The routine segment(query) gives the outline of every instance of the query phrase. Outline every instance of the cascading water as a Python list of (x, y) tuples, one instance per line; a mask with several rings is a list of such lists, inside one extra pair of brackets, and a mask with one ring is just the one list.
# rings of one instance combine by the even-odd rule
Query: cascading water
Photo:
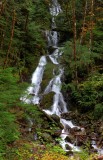
[[(46, 88), (45, 89), (43, 94), (47, 94), (50, 92), (54, 92), (53, 103), (49, 110), (44, 110), (46, 113), (50, 115), (55, 114), (60, 117), (62, 112), (63, 113), (68, 112), (66, 104), (64, 100), (64, 98), (61, 92), (61, 78), (63, 74), (63, 69), (61, 69), (58, 60), (59, 58), (62, 54), (60, 50), (59, 52), (58, 41), (58, 35), (57, 31), (45, 31), (48, 43), (48, 46), (52, 46), (54, 48), (54, 52), (50, 55), (49, 56), (50, 59), (53, 64), (58, 65), (58, 70), (59, 74), (57, 75), (53, 74), (54, 76), (50, 81)], [(46, 58), (46, 56), (42, 56), (37, 67), (32, 76), (31, 82), (32, 81), (30, 88), (29, 86), (26, 92), (26, 95), (22, 96), (20, 99), (26, 103), (31, 104), (29, 103), (35, 104), (39, 104), (40, 98), (39, 99), (40, 84), (41, 84), (44, 71), (45, 67), (47, 63)], [(67, 144), (70, 145), (73, 149), (77, 151), (78, 150), (76, 146), (75, 148), (74, 145), (66, 142), (65, 143), (65, 139), (68, 133), (67, 132), (67, 126), (72, 127), (70, 128), (75, 127), (72, 123), (73, 122), (69, 121), (60, 118), (60, 122), (63, 124), (64, 128), (62, 131), (61, 137), (62, 139), (60, 143), (63, 148), (63, 149), (67, 150), (66, 149), (65, 145)], [(56, 28), (55, 17), (56, 16), (61, 12), (62, 12), (61, 8), (57, 0), (52, 0), (52, 5), (50, 8), (50, 12), (52, 16), (52, 29)], [(32, 95), (32, 96), (30, 99), (29, 96)]]
[[(73, 151), (80, 151), (80, 149), (78, 147), (71, 143), (65, 141), (65, 140), (69, 133), (68, 131), (68, 127), (71, 128), (77, 127), (78, 128), (82, 130), (82, 128), (75, 126), (74, 126), (72, 122), (61, 118), (61, 114), (67, 112), (68, 112), (66, 104), (64, 100), (64, 98), (61, 92), (61, 78), (63, 74), (63, 69), (61, 69), (61, 68), (58, 61), (59, 57), (63, 54), (59, 51), (58, 42), (58, 33), (59, 32), (51, 30), (53, 31), (45, 31), (48, 43), (48, 46), (52, 46), (54, 48), (54, 52), (53, 53), (49, 55), (49, 58), (54, 65), (58, 65), (58, 70), (59, 74), (57, 75), (53, 72), (54, 77), (52, 78), (45, 89), (43, 94), (45, 94), (45, 95), (51, 92), (54, 92), (53, 103), (49, 110), (44, 110), (46, 113), (50, 115), (55, 114), (60, 117), (60, 121), (64, 127), (63, 131), (62, 129), (61, 139), (62, 139), (60, 143), (62, 147), (65, 151), (66, 151), (70, 150), (66, 148), (66, 144), (70, 146), (71, 147)], [(39, 104), (40, 99), (39, 95), (40, 89), (40, 85), (42, 81), (42, 79), (46, 64), (47, 64), (46, 56), (42, 56), (37, 67), (32, 76), (32, 80), (31, 78), (32, 83), (30, 87), (29, 86), (26, 92), (26, 95), (22, 96), (20, 99), (26, 103), (31, 104), (29, 103), (35, 104)], [(61, 12), (62, 12), (61, 8), (57, 0), (52, 0), (52, 4), (50, 7), (50, 12), (52, 16), (52, 22), (51, 29), (55, 29), (56, 28), (55, 17)], [(96, 148), (97, 149), (95, 144), (93, 144), (94, 148)], [(30, 99), (29, 96), (32, 95), (32, 96)]]
[[(39, 63), (37, 67), (32, 76), (32, 80), (31, 78), (32, 83), (31, 86), (27, 89), (26, 94), (26, 95), (21, 97), (20, 100), (24, 101), (26, 103), (30, 104), (31, 103), (35, 104), (39, 104), (40, 97), (39, 99), (38, 94), (40, 89), (40, 85), (42, 81), (43, 74), (45, 66), (47, 62), (46, 61), (46, 56), (42, 56), (40, 59)], [(32, 98), (28, 98), (29, 95), (33, 95)]]
[[(60, 65), (59, 67), (59, 74), (55, 76), (54, 77), (49, 83), (44, 92), (44, 94), (46, 94), (53, 91), (55, 94), (53, 100), (53, 105), (52, 105), (50, 110), (44, 110), (46, 113), (50, 115), (55, 114), (59, 116), (59, 117), (61, 116), (61, 112), (62, 113), (68, 112), (67, 107), (62, 94), (61, 91), (61, 78), (63, 74), (63, 69), (60, 68)], [(59, 64), (58, 60), (59, 56), (61, 56), (62, 53), (59, 51), (58, 42), (58, 35), (57, 31), (46, 31), (46, 35), (48, 40), (48, 44), (49, 46), (52, 45), (52, 47), (56, 48), (54, 52), (50, 55), (49, 56), (50, 60), (56, 65), (59, 65)], [(72, 123), (71, 121), (68, 121), (64, 119), (59, 118), (61, 123), (63, 124), (64, 128), (61, 135), (62, 141), (60, 143), (64, 150), (66, 150), (66, 149), (65, 145), (67, 144), (74, 150), (79, 151), (79, 149), (72, 144), (65, 142), (65, 138), (67, 137), (68, 133), (66, 131), (68, 126), (72, 128), (73, 127), (75, 127)], [(55, 17), (56, 16), (61, 12), (62, 12), (61, 8), (57, 0), (52, 0), (52, 6), (50, 8), (50, 12), (52, 16), (52, 29), (56, 28)]]

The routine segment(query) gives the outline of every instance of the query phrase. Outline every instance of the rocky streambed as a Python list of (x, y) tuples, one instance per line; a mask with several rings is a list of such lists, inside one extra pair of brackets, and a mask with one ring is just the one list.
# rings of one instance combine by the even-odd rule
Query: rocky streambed
[(79, 126), (81, 128), (76, 127), (72, 128), (68, 128), (69, 135), (66, 138), (67, 141), (71, 143), (74, 143), (75, 145), (87, 150), (88, 150), (89, 153), (93, 153), (93, 152), (101, 154), (103, 154), (103, 121), (101, 120), (95, 121), (97, 120), (93, 120), (91, 116), (87, 114), (79, 114), (78, 112), (70, 111), (71, 112), (61, 114), (61, 117), (66, 119), (67, 120), (72, 120), (73, 124), (75, 124), (75, 126)]

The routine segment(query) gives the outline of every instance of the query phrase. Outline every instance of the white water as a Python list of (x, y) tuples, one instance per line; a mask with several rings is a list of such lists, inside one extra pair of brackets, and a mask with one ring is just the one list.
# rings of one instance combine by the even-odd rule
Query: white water
[[(46, 57), (44, 56), (43, 55), (40, 59), (39, 63), (37, 67), (32, 76), (31, 82), (31, 86), (26, 89), (28, 90), (24, 93), (26, 94), (19, 99), (21, 100), (28, 104), (32, 103), (35, 104), (39, 104), (39, 101), (40, 99), (38, 95), (40, 88), (40, 84), (41, 84), (44, 71), (45, 68), (44, 68), (47, 62), (46, 61)], [(32, 95), (32, 96), (30, 99), (29, 96)]]
[(56, 49), (55, 50), (50, 56), (49, 54), (49, 57), (54, 64), (59, 64), (57, 60), (59, 56), (59, 49), (58, 48)]
[(92, 147), (97, 150), (100, 155), (103, 155), (103, 148), (101, 148), (97, 147), (96, 142), (94, 141), (92, 141)]
[(45, 33), (47, 38), (48, 44), (48, 46), (55, 46), (56, 48), (58, 41), (57, 40), (57, 36), (58, 36), (56, 31), (50, 31), (46, 30)]
[(57, 16), (61, 11), (62, 13), (61, 7), (57, 0), (52, 0), (52, 6), (50, 6), (50, 13), (52, 16), (53, 17)]
[[(51, 28), (53, 29), (56, 28), (55, 18), (61, 11), (62, 13), (61, 7), (58, 2), (57, 0), (52, 0), (52, 6), (50, 6), (50, 13), (52, 16), (52, 24)], [(48, 42), (48, 46), (55, 46), (55, 48), (58, 44), (58, 35), (57, 31), (52, 31), (54, 30), (49, 31), (47, 30), (45, 31)]]
[(46, 113), (52, 115), (50, 114), (55, 114), (59, 116), (60, 116), (61, 113), (67, 112), (66, 104), (64, 100), (63, 96), (61, 92), (61, 79), (60, 79), (63, 73), (63, 71), (64, 70), (60, 69), (60, 74), (54, 77), (49, 83), (44, 92), (44, 94), (46, 94), (50, 92), (55, 92), (55, 94), (53, 98), (53, 105), (51, 106), (51, 110), (44, 110)]
[(97, 150), (97, 152), (101, 155), (103, 155), (103, 149), (97, 147), (97, 145), (92, 145), (93, 148)]

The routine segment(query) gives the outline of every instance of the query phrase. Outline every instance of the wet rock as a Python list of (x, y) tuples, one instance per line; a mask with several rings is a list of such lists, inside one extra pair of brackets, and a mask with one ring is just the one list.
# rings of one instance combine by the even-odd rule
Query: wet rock
[[(61, 114), (61, 117), (67, 120), (72, 120), (72, 122), (76, 122), (72, 124), (77, 124), (75, 125), (79, 126), (83, 128), (79, 130), (78, 129), (77, 127), (67, 129), (68, 132), (69, 130), (69, 134), (73, 136), (75, 141), (75, 145), (78, 146), (83, 147), (85, 149), (87, 146), (87, 144), (89, 144), (93, 141), (95, 141), (95, 145), (94, 143), (95, 146), (96, 144), (99, 149), (103, 148), (103, 121), (101, 120), (95, 121), (92, 117), (91, 115), (85, 114), (81, 114), (77, 115), (79, 114), (75, 112), (74, 113), (72, 112), (68, 112), (70, 113), (65, 113)], [(93, 153), (97, 152), (97, 149), (93, 148), (92, 144), (88, 146), (88, 147), (89, 151)], [(67, 142), (71, 142), (71, 139), (67, 138), (68, 139)]]
[(74, 143), (75, 140), (73, 136), (72, 135), (68, 135), (65, 139), (66, 142)]
[(86, 131), (85, 128), (81, 128), (82, 135), (86, 135)]
[(71, 112), (71, 111), (67, 113), (63, 113), (62, 112), (61, 117), (67, 120), (72, 120), (76, 118), (77, 116), (75, 112)]
[(76, 131), (75, 136), (77, 136), (80, 137), (78, 136), (86, 138), (89, 137), (85, 134), (81, 132), (77, 132)]
[(69, 125), (65, 125), (65, 132), (70, 132), (71, 128)]
[(87, 135), (86, 135), (81, 132), (79, 132), (75, 134), (75, 138), (76, 140), (75, 144), (76, 146), (80, 146), (85, 145), (86, 142), (88, 138), (87, 139)]
[(97, 153), (97, 150), (93, 148), (91, 148), (90, 151), (92, 153)]
[(96, 140), (97, 136), (98, 135), (94, 132), (93, 132), (90, 134), (91, 140)]
[(54, 53), (52, 52), (55, 51), (56, 47), (54, 48), (53, 46), (49, 46), (48, 49), (49, 50), (49, 54), (50, 54)]
[(60, 117), (55, 114), (54, 114), (52, 115), (51, 116), (51, 117), (55, 122), (60, 123)]
[(43, 98), (41, 100), (40, 107), (43, 109), (50, 109), (51, 105), (52, 107), (53, 100), (54, 92), (51, 92), (45, 95), (43, 95)]
[(81, 131), (81, 129), (77, 127), (74, 127), (70, 129), (70, 133), (74, 135), (75, 135), (75, 132), (77, 132)]
[(58, 129), (57, 131), (56, 129), (52, 135), (56, 137), (59, 137), (60, 136), (62, 131)]
[(77, 137), (76, 139), (75, 146), (79, 146), (80, 147), (84, 145), (84, 143), (85, 143), (83, 138)]
[(62, 130), (64, 127), (60, 122), (60, 117), (55, 114), (54, 114), (50, 116), (52, 117), (51, 118), (55, 121), (59, 128), (60, 127)]
[(62, 129), (64, 129), (64, 127), (62, 123), (58, 123), (60, 124), (58, 126)]
[(81, 128), (74, 127), (74, 129), (73, 127), (71, 131), (72, 137), (74, 134), (75, 144), (76, 146), (80, 146), (84, 145), (87, 139), (87, 137), (86, 132), (84, 128), (80, 129)]
[(68, 144), (65, 145), (66, 150), (72, 150), (72, 147)]

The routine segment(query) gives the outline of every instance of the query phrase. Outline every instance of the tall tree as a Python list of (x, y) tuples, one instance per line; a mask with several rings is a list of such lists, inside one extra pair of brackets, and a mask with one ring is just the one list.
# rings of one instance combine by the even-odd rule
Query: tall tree
[(85, 2), (84, 15), (83, 23), (82, 28), (80, 40), (80, 44), (82, 44), (84, 35), (86, 33), (85, 29), (86, 31), (86, 19), (87, 11), (88, 1), (86, 0)]
[(73, 39), (73, 52), (75, 65), (75, 76), (74, 76), (77, 82), (77, 67), (76, 62), (77, 58), (76, 53), (76, 39), (77, 35), (76, 28), (76, 4), (75, 0), (73, 0), (72, 3), (73, 17), (73, 36), (74, 34)]
[(9, 43), (7, 52), (6, 57), (4, 64), (4, 67), (7, 66), (8, 62), (8, 58), (10, 51), (13, 39), (14, 35), (14, 30), (15, 26), (16, 16), (15, 10), (14, 8), (12, 15), (12, 21), (11, 34)]
[(89, 48), (90, 52), (92, 50), (92, 46), (93, 36), (93, 27), (94, 23), (93, 20), (94, 14), (93, 10), (94, 6), (94, 0), (91, 0), (91, 4), (90, 15), (90, 35)]

